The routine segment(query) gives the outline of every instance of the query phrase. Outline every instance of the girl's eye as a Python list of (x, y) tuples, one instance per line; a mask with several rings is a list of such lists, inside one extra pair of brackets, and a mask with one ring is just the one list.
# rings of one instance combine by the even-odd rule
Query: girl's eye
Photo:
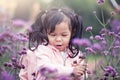
[(50, 34), (50, 36), (57, 36), (54, 34)]
[(64, 35), (64, 37), (68, 35), (66, 34), (62, 34), (63, 37)]

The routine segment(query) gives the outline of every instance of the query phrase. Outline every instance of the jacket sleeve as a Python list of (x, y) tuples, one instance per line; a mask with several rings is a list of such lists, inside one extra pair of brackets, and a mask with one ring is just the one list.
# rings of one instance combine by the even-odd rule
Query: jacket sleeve
[(19, 76), (20, 80), (28, 80), (27, 73), (27, 69), (28, 65), (27, 67), (28, 64), (27, 57), (26, 53), (25, 55), (22, 55), (20, 59), (20, 62), (23, 66), (24, 64), (24, 69), (21, 69), (19, 73)]
[(20, 80), (33, 80), (35, 76), (33, 74), (35, 73), (36, 67), (36, 57), (33, 51), (28, 50), (27, 53), (27, 54), (22, 55), (20, 61), (23, 66), (24, 64), (24, 68), (20, 70), (19, 76), (20, 78)]

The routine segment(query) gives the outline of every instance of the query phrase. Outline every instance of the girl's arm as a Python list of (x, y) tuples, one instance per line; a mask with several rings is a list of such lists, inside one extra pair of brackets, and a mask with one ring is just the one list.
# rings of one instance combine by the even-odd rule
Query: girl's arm
[(27, 63), (28, 65), (27, 60), (27, 56), (26, 55), (22, 55), (20, 59), (20, 62), (23, 66), (24, 64), (24, 69), (21, 69), (19, 75), (20, 80), (28, 80), (27, 73)]
[(34, 53), (35, 52), (33, 52), (29, 50), (28, 49), (27, 54), (23, 54), (20, 59), (21, 66), (22, 65), (25, 67), (21, 69), (19, 73), (20, 80), (33, 80), (34, 76), (32, 75), (35, 71), (36, 67), (36, 57)]

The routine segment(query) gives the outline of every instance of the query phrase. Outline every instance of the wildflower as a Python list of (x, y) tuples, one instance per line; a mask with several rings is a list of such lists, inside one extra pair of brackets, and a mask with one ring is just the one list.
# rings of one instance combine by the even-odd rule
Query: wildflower
[(13, 57), (11, 58), (12, 62), (16, 62), (17, 61), (16, 57)]
[(116, 13), (117, 12), (113, 11), (111, 13), (112, 16), (116, 15)]
[(39, 70), (39, 71), (42, 76), (44, 76), (53, 77), (54, 75), (55, 72), (56, 74), (57, 70), (56, 69), (52, 69), (48, 67), (44, 67)]
[(81, 47), (81, 46), (85, 46), (86, 47), (91, 45), (91, 43), (88, 39), (84, 38), (83, 39), (79, 39), (75, 38), (77, 39), (73, 39), (72, 43), (77, 45)]
[(90, 26), (86, 28), (86, 31), (90, 32), (92, 30), (92, 26)]
[(97, 0), (97, 4), (99, 5), (103, 5), (101, 4), (105, 3), (105, 0)]
[(26, 67), (22, 64), (18, 64), (17, 67), (20, 69), (24, 69)]
[(5, 70), (4, 69), (1, 73), (0, 78), (0, 80), (15, 80), (13, 75), (9, 73)]
[(119, 33), (120, 31), (120, 21), (118, 20), (112, 20), (110, 26), (111, 24), (111, 31), (113, 31), (115, 33)]
[(93, 73), (91, 71), (87, 70), (87, 73), (89, 74)]
[(97, 43), (95, 43), (92, 45), (92, 49), (96, 51), (101, 51), (102, 49), (101, 45)]
[(104, 69), (105, 75), (105, 77), (107, 73), (107, 76), (116, 77), (118, 74), (116, 70), (116, 69), (111, 66), (106, 66)]
[(107, 33), (111, 36), (116, 35), (114, 34), (116, 33), (112, 32)]
[(90, 40), (93, 40), (95, 38), (92, 36), (90, 36)]
[(20, 19), (15, 19), (17, 20), (13, 20), (13, 22), (12, 22), (15, 27), (21, 27), (25, 26), (26, 22), (25, 21)]
[(100, 34), (103, 34), (108, 32), (108, 30), (104, 28), (103, 27), (100, 31)]
[(10, 68), (11, 66), (12, 68), (12, 63), (8, 62), (5, 62), (4, 65), (5, 66)]
[(19, 51), (18, 54), (21, 55), (27, 54), (26, 49), (24, 51), (24, 47), (23, 50)]
[(101, 40), (102, 39), (101, 36), (97, 35), (95, 37), (96, 40)]
[(92, 48), (88, 47), (84, 49), (86, 50), (86, 51), (94, 54), (95, 53), (96, 53)]
[(120, 49), (120, 46), (113, 46), (113, 49)]
[(102, 40), (100, 43), (102, 47), (103, 46), (107, 45), (107, 44), (106, 40)]

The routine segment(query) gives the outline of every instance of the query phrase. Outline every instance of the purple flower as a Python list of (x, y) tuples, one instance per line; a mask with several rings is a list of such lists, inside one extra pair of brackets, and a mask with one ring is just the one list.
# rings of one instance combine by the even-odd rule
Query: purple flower
[(3, 52), (8, 51), (12, 51), (11, 47), (8, 45), (1, 45), (1, 49)]
[(110, 66), (106, 66), (104, 69), (106, 75), (107, 72), (108, 75), (112, 77), (116, 77), (118, 74), (118, 73), (114, 67)]
[(101, 36), (97, 35), (95, 37), (96, 40), (101, 40)]
[(111, 36), (116, 35), (114, 34), (116, 33), (112, 32), (107, 33)]
[(107, 42), (104, 40), (100, 42), (101, 46), (106, 45), (107, 45)]
[(5, 66), (10, 68), (11, 66), (12, 68), (12, 63), (8, 62), (5, 62), (4, 65)]
[(120, 36), (116, 34), (115, 37), (116, 39), (120, 41)]
[(111, 46), (112, 51), (111, 52), (113, 53), (110, 53), (114, 56), (119, 56), (120, 48), (120, 44), (116, 44), (118, 45), (114, 44), (113, 46)]
[(57, 70), (56, 69), (52, 69), (48, 67), (43, 67), (41, 68), (40, 69), (40, 73), (41, 75), (46, 77), (47, 76), (52, 76), (50, 77), (56, 76), (53, 74), (57, 72)]
[(6, 38), (12, 39), (13, 37), (13, 36), (12, 32), (6, 31), (0, 34), (0, 42), (3, 41), (5, 41), (5, 37)]
[(77, 45), (81, 47), (81, 46), (85, 46), (86, 47), (91, 45), (91, 44), (90, 40), (89, 40), (85, 38), (80, 39), (76, 38), (77, 39), (73, 39), (72, 43)]
[(102, 28), (100, 32), (100, 34), (104, 34), (108, 32), (108, 30), (104, 28)]
[(92, 26), (90, 26), (86, 28), (86, 31), (90, 32), (92, 30)]
[(120, 49), (120, 46), (113, 46), (113, 49)]
[(103, 40), (99, 42), (100, 46), (101, 46), (101, 50), (106, 50), (107, 48), (107, 44), (106, 40)]
[(16, 57), (12, 57), (11, 60), (13, 62), (17, 62), (17, 61)]
[(112, 23), (110, 25), (112, 26), (111, 30), (116, 33), (120, 32), (120, 21), (118, 20), (114, 20), (110, 22)]
[(25, 21), (20, 19), (15, 19), (17, 20), (13, 20), (13, 22), (12, 22), (15, 27), (21, 27), (25, 26), (26, 22)]
[(13, 35), (13, 41), (18, 41), (18, 40), (22, 42), (27, 42), (28, 40), (27, 36), (23, 35), (25, 34), (20, 33), (19, 34)]
[(93, 73), (89, 70), (87, 70), (88, 75), (89, 74), (91, 74)]
[(97, 0), (97, 4), (100, 5), (104, 3), (106, 1), (104, 0)]
[(92, 48), (88, 47), (84, 49), (87, 50), (85, 51), (95, 54), (96, 53)]
[(96, 51), (101, 51), (102, 49), (101, 45), (97, 43), (95, 43), (92, 45), (92, 49)]
[(12, 74), (11, 74), (5, 70), (4, 69), (1, 73), (0, 78), (2, 80), (15, 80)]
[(18, 54), (21, 55), (27, 54), (26, 50), (22, 49), (24, 50), (19, 51)]

